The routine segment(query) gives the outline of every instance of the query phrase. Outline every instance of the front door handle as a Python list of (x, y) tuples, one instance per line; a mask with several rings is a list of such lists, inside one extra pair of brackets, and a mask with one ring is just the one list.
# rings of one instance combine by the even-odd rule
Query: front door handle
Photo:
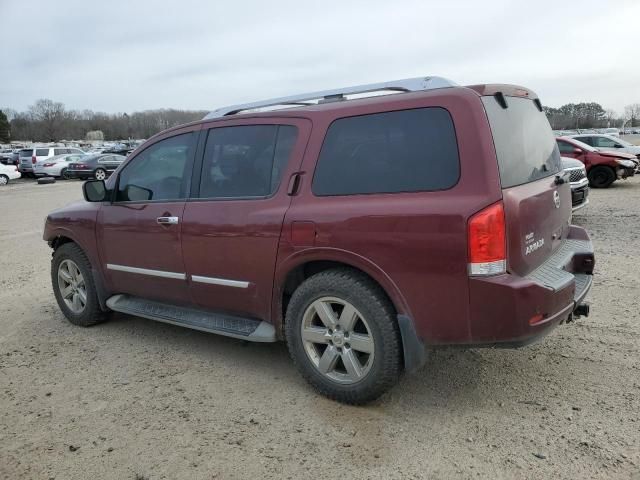
[(179, 223), (179, 217), (171, 216), (162, 216), (157, 218), (157, 223), (163, 225), (175, 225)]

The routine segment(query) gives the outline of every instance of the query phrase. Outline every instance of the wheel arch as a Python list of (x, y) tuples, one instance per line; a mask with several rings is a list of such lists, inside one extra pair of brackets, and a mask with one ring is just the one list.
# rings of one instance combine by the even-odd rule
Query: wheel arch
[(309, 249), (297, 253), (280, 262), (276, 270), (273, 293), (272, 306), (272, 321), (279, 337), (283, 336), (284, 317), (289, 297), (304, 280), (312, 275), (331, 268), (351, 268), (365, 275), (378, 285), (382, 291), (386, 295), (397, 315), (411, 316), (408, 305), (396, 284), (382, 269), (370, 260), (355, 253), (337, 249)]

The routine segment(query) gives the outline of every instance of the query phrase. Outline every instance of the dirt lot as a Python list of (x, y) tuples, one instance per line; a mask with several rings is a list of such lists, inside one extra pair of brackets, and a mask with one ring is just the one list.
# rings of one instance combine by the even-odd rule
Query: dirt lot
[(592, 204), (573, 221), (589, 229), (597, 250), (597, 274), (591, 296), (592, 316), (556, 330), (543, 343), (520, 350), (442, 350), (433, 352), (427, 365), (418, 373), (404, 378), (392, 392), (368, 407), (346, 407), (317, 396), (295, 371), (282, 344), (252, 344), (121, 315), (106, 324), (87, 329), (69, 325), (58, 310), (49, 284), (50, 251), (40, 237), (46, 212), (80, 197), (80, 182), (62, 182), (44, 187), (21, 181), (0, 190), (0, 478), (76, 479), (249, 478), (640, 478), (640, 335), (638, 294), (640, 285), (640, 179), (633, 179), (603, 191), (592, 191)]

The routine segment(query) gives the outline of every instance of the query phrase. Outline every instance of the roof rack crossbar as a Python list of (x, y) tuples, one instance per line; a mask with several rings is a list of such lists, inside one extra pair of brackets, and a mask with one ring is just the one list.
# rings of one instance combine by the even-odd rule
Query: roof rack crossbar
[(243, 104), (229, 106), (217, 109), (207, 114), (203, 119), (213, 119), (236, 114), (248, 110), (279, 106), (315, 105), (314, 101), (325, 103), (347, 95), (353, 95), (387, 91), (392, 92), (411, 92), (458, 86), (454, 82), (442, 77), (433, 76), (431, 77), (421, 77), (347, 87), (330, 90), (307, 93)]

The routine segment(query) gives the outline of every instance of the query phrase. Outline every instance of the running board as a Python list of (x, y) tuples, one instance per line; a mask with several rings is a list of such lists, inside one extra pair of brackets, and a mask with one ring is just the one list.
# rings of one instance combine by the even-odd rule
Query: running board
[(260, 320), (206, 311), (193, 308), (177, 306), (126, 295), (118, 294), (109, 298), (106, 303), (107, 307), (114, 311), (202, 331), (255, 342), (276, 342), (275, 330), (272, 324)]

